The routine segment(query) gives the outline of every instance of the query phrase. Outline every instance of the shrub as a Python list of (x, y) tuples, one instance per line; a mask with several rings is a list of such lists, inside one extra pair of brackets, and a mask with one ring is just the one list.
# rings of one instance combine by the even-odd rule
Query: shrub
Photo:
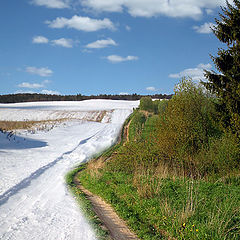
[(226, 133), (220, 138), (214, 138), (210, 140), (209, 149), (202, 149), (202, 150), (197, 157), (199, 167), (202, 173), (206, 175), (213, 175), (224, 176), (232, 173), (235, 169), (239, 169), (240, 159), (240, 145), (238, 139), (234, 134), (230, 133)]
[(139, 107), (141, 111), (142, 110), (150, 112), (154, 112), (154, 105), (152, 100), (151, 97), (143, 97), (140, 99), (140, 103)]
[(143, 127), (146, 120), (146, 116), (142, 113), (140, 112), (135, 112), (134, 115), (133, 119), (132, 119), (129, 131), (129, 140), (137, 140), (140, 136), (142, 132)]
[(158, 114), (161, 115), (165, 114), (168, 104), (168, 100), (161, 100), (163, 101), (159, 101), (158, 104)]
[(190, 155), (191, 157), (201, 149), (203, 145), (207, 145), (210, 137), (217, 135), (219, 132), (218, 127), (214, 119), (216, 114), (215, 107), (211, 98), (201, 85), (197, 85), (190, 79), (183, 78), (179, 85), (176, 86), (175, 90), (175, 94), (173, 98), (169, 101), (166, 114), (167, 120), (168, 130), (175, 132), (176, 143), (177, 147), (179, 146), (185, 153)]

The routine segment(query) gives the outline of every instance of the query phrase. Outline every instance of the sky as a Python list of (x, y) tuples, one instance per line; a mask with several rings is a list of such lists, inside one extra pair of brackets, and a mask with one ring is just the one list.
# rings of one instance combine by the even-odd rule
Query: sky
[(72, 94), (93, 95), (104, 94), (172, 94), (175, 86), (183, 76), (190, 77), (197, 81), (203, 78), (203, 69), (214, 70), (214, 65), (209, 54), (216, 55), (218, 48), (223, 47), (210, 28), (215, 23), (215, 19), (221, 11), (220, 6), (225, 6), (225, 0), (86, 0), (1, 0), (0, 7), (0, 94), (26, 93), (61, 94), (65, 95)]

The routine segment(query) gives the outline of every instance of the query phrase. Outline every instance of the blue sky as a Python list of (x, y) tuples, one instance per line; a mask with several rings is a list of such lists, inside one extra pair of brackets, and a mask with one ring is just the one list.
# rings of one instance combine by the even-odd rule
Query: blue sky
[(218, 48), (222, 46), (209, 27), (214, 23), (214, 19), (220, 10), (219, 6), (225, 4), (225, 0), (88, 0), (1, 0), (0, 7), (1, 35), (0, 40), (0, 79), (1, 85), (0, 94), (26, 92), (72, 94), (80, 93), (85, 95), (102, 94), (138, 93), (139, 94), (172, 93), (175, 84), (184, 76), (189, 76), (196, 80), (203, 78), (203, 69), (215, 69), (209, 54), (216, 55)]

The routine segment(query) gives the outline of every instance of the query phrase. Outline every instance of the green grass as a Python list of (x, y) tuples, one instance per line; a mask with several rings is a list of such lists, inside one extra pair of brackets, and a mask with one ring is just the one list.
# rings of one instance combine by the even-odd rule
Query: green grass
[(157, 121), (158, 123), (159, 117), (158, 115), (150, 115), (147, 119), (144, 125), (144, 127), (142, 131), (142, 138), (144, 139), (148, 139), (150, 138), (152, 133), (153, 133), (157, 130), (156, 125)]
[[(144, 113), (136, 110), (125, 124), (131, 121), (129, 129), (129, 143), (123, 144), (125, 140), (122, 131), (122, 140), (101, 155), (105, 161), (101, 168), (96, 169), (92, 168), (93, 162), (83, 170), (79, 176), (80, 183), (93, 193), (98, 195), (113, 206), (118, 213), (128, 224), (133, 231), (142, 239), (170, 239), (217, 240), (224, 239), (235, 240), (240, 239), (240, 179), (239, 168), (229, 160), (234, 151), (238, 154), (239, 149), (238, 144), (232, 149), (229, 138), (217, 143), (224, 147), (219, 148), (215, 143), (213, 150), (206, 152), (206, 148), (200, 151), (199, 160), (204, 160), (203, 164), (209, 174), (203, 177), (194, 176), (190, 174), (182, 173), (181, 165), (176, 162), (171, 166), (171, 162), (177, 159), (169, 159), (165, 152), (159, 153), (158, 144), (163, 144), (171, 150), (176, 146), (167, 146), (173, 142), (167, 140), (170, 136), (166, 128), (167, 134), (163, 140), (158, 141), (156, 133), (158, 129), (159, 119), (158, 115)], [(222, 162), (216, 166), (227, 169), (223, 174), (219, 174), (213, 160), (217, 157)], [(223, 166), (225, 162), (232, 166), (232, 170), (225, 173), (229, 168)], [(190, 171), (192, 165), (188, 165)], [(188, 158), (193, 161), (193, 158)]]
[[(208, 182), (201, 180), (196, 181), (180, 179), (164, 179), (158, 183), (158, 190), (154, 197), (143, 197), (139, 195), (137, 188), (133, 186), (133, 176), (120, 172), (111, 172), (102, 170), (100, 178), (86, 171), (80, 175), (80, 180), (83, 185), (92, 192), (100, 196), (112, 205), (121, 217), (127, 221), (129, 225), (138, 235), (142, 239), (166, 239), (173, 236), (177, 239), (240, 239), (240, 178), (229, 179), (225, 182)], [(146, 177), (145, 184), (151, 184)]]
[(131, 122), (129, 130), (129, 140), (132, 141), (136, 141), (141, 135), (144, 124), (146, 120), (144, 113), (137, 111), (136, 110), (133, 114), (132, 119), (131, 117)]

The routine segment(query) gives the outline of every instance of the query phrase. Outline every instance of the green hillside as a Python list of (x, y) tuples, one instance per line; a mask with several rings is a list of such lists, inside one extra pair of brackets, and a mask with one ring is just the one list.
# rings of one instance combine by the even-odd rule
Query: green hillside
[(219, 120), (215, 102), (217, 101), (215, 97), (210, 95), (205, 89), (188, 79), (183, 79), (175, 90), (175, 94), (171, 100), (154, 101), (146, 97), (141, 99), (140, 109), (135, 110), (125, 126), (123, 141), (97, 159), (91, 161), (80, 175), (80, 181), (83, 186), (112, 204), (118, 213), (138, 235), (142, 239), (240, 239), (240, 173), (239, 169), (240, 157), (239, 139), (236, 134), (222, 128)]

